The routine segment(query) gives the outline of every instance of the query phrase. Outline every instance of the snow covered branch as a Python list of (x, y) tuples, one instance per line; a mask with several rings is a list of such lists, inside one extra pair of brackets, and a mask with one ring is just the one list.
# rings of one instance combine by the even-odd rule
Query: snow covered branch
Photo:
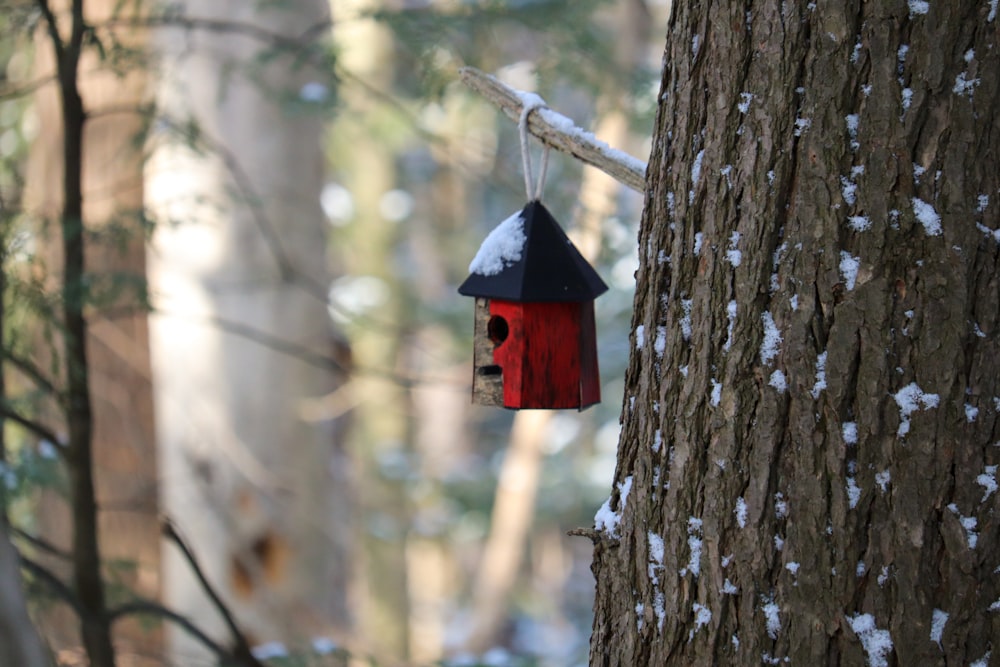
[(502, 110), (511, 119), (517, 123), (525, 104), (534, 105), (540, 102), (542, 106), (528, 116), (527, 123), (529, 132), (550, 147), (568, 153), (576, 158), (601, 170), (628, 187), (641, 193), (646, 193), (646, 164), (633, 156), (610, 147), (590, 133), (576, 126), (572, 120), (548, 108), (537, 95), (516, 90), (507, 86), (494, 77), (472, 67), (462, 67), (459, 72), (462, 81)]

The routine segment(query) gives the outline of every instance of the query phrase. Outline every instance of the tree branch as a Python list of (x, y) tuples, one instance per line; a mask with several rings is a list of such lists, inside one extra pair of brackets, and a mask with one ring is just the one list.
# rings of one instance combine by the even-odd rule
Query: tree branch
[[(612, 148), (589, 132), (577, 127), (572, 120), (544, 106), (528, 114), (527, 122), (528, 130), (546, 145), (569, 154), (581, 161), (599, 169), (633, 190), (644, 193), (646, 189), (646, 164), (631, 155)], [(459, 70), (460, 78), (465, 84), (499, 108), (513, 121), (518, 122), (528, 94), (508, 87), (494, 77), (472, 67), (464, 67)]]
[(36, 4), (41, 12), (46, 25), (47, 31), (52, 41), (52, 45), (56, 56), (57, 68), (61, 74), (64, 65), (63, 61), (64, 53), (64, 45), (58, 29), (58, 21), (52, 10), (48, 0), (36, 0)]
[(49, 554), (65, 561), (72, 561), (72, 555), (63, 550), (51, 543), (43, 539), (33, 535), (18, 527), (8, 524), (7, 529), (12, 535), (24, 540), (39, 549)]
[(252, 667), (264, 667), (252, 654), (249, 642), (236, 623), (230, 611), (205, 575), (193, 553), (185, 541), (180, 535), (169, 518), (164, 517), (161, 522), (161, 529), (164, 536), (176, 545), (191, 568), (203, 589), (222, 618), (233, 639), (234, 647), (233, 656), (244, 661)]
[(57, 597), (66, 602), (81, 618), (87, 613), (80, 603), (78, 598), (72, 589), (48, 569), (24, 555), (23, 553), (19, 553), (22, 568), (31, 573), (55, 593)]
[(54, 445), (58, 451), (63, 451), (64, 447), (60, 445), (60, 441), (54, 433), (43, 425), (12, 410), (6, 405), (0, 403), (0, 417), (6, 418), (18, 424), (38, 437), (48, 441)]
[(221, 664), (225, 664), (227, 659), (232, 657), (230, 651), (216, 642), (193, 623), (190, 619), (151, 600), (137, 599), (108, 611), (109, 620), (113, 623), (127, 616), (142, 614), (146, 614), (163, 618), (174, 623), (183, 629), (210, 650), (219, 658)]
[(15, 354), (12, 350), (8, 349), (0, 351), (0, 358), (11, 364), (14, 368), (34, 383), (42, 391), (58, 400), (61, 400), (61, 393), (42, 371), (31, 361)]
[(319, 36), (332, 29), (333, 25), (332, 21), (326, 20), (315, 23), (298, 35), (290, 36), (275, 32), (252, 23), (223, 19), (216, 19), (193, 17), (176, 14), (167, 13), (145, 17), (130, 16), (113, 18), (100, 24), (100, 28), (112, 29), (116, 27), (126, 27), (131, 29), (174, 28), (191, 31), (196, 30), (241, 35), (280, 48), (288, 49), (293, 54), (304, 49)]

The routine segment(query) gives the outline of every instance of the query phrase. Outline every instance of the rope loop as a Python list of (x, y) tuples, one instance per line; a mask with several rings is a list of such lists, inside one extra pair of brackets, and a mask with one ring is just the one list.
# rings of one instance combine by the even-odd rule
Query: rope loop
[(548, 164), (549, 146), (543, 143), (544, 148), (537, 181), (532, 189), (532, 173), (527, 122), (531, 112), (546, 106), (541, 98), (535, 95), (527, 96), (523, 97), (523, 105), (518, 124), (526, 194), (529, 201), (540, 200), (545, 180)]

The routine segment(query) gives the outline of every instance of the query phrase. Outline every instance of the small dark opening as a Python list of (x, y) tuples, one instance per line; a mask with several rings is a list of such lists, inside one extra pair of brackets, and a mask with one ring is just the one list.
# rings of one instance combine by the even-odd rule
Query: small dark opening
[(509, 334), (509, 328), (508, 324), (504, 318), (498, 315), (493, 315), (488, 322), (487, 329), (488, 336), (495, 346), (498, 346), (506, 340)]
[(498, 365), (489, 365), (478, 368), (478, 374), (485, 376), (497, 376), (502, 375), (502, 368)]

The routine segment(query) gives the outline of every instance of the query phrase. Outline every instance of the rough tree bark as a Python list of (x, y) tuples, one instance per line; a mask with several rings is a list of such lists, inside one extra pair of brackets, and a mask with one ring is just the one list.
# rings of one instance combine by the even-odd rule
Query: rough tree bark
[(596, 518), (594, 570), (597, 582), (591, 665), (827, 664), (832, 665), (996, 665), (1000, 659), (1000, 588), (996, 482), (1000, 397), (1000, 168), (998, 20), (996, 2), (764, 2), (676, 3), (671, 16), (640, 248), (634, 334), (614, 491)]

